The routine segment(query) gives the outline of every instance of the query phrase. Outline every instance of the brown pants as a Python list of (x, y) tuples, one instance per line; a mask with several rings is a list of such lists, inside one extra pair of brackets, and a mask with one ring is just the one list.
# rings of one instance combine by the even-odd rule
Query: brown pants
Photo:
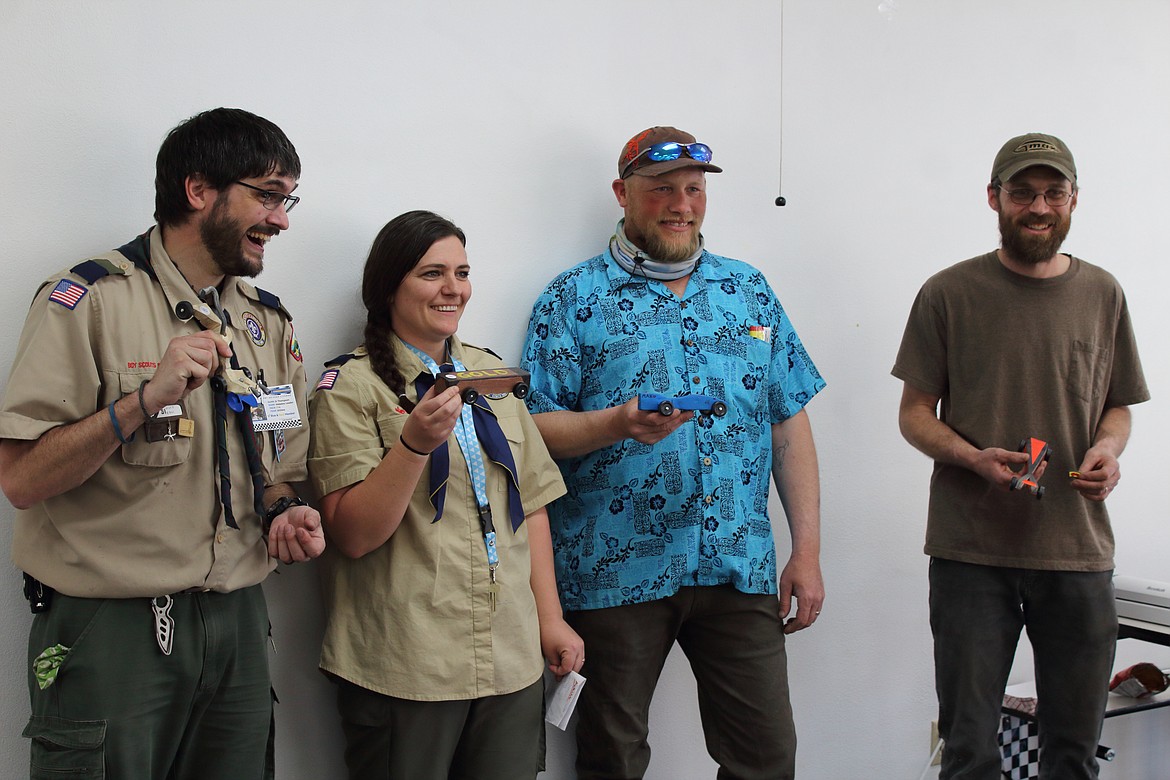
[(784, 780), (793, 777), (796, 741), (789, 696), (784, 638), (776, 595), (743, 594), (730, 586), (685, 587), (673, 596), (652, 602), (568, 613), (565, 618), (585, 641), (587, 661), (581, 673), (587, 678), (577, 709), (578, 780), (636, 780), (642, 778), (649, 764), (648, 719), (650, 703), (666, 658), (676, 640), (687, 656), (697, 681), (699, 708), (707, 750), (719, 766), (719, 780)]

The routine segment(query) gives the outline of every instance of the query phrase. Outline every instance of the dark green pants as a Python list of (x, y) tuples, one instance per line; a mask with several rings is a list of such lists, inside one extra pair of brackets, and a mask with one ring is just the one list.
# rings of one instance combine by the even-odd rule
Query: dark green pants
[(346, 762), (351, 780), (532, 780), (544, 767), (543, 679), (516, 693), (469, 700), (421, 702), (385, 696), (340, 679), (338, 701), (346, 743)]
[[(261, 780), (272, 777), (272, 698), (266, 647), (269, 623), (263, 593), (259, 585), (229, 594), (205, 593), (176, 595), (170, 615), (174, 621), (173, 654), (165, 656), (157, 645), (150, 599), (82, 599), (55, 594), (50, 610), (35, 616), (29, 639), (31, 717), (24, 735), (31, 738), (31, 778), (87, 777), (120, 780)], [(44, 649), (59, 644), (71, 648), (54, 682), (42, 691), (31, 671), (32, 662)]]

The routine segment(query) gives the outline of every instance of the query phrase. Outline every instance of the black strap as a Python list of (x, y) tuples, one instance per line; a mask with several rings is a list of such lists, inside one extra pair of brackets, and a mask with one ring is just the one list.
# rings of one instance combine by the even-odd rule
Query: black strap
[(23, 573), (24, 584), (23, 589), (24, 597), (28, 600), (31, 612), (35, 614), (47, 611), (51, 605), (52, 597), (55, 592), (51, 587), (41, 582), (27, 573)]
[[(229, 412), (228, 395), (224, 381), (219, 375), (209, 380), (213, 391), (214, 419), (216, 438), (217, 464), (220, 482), (220, 494), (227, 526), (235, 529), (239, 528), (233, 512), (230, 460), (227, 433), (228, 426), (227, 417)], [(266, 510), (264, 503), (265, 482), (262, 463), (257, 446), (250, 407), (245, 404), (239, 412), (233, 411), (236, 428), (242, 439), (253, 488), (253, 505), (258, 517), (264, 518)]]

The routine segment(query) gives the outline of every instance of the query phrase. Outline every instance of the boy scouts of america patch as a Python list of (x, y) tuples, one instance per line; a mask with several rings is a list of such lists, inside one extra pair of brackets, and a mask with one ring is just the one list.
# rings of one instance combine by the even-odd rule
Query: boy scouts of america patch
[(256, 315), (249, 311), (245, 311), (242, 316), (244, 320), (245, 326), (253, 343), (257, 346), (264, 346), (266, 342), (266, 335), (263, 328)]
[(332, 389), (339, 375), (339, 369), (334, 368), (325, 371), (321, 376), (316, 386), (316, 390), (327, 390)]
[(85, 287), (66, 279), (62, 279), (56, 284), (48, 299), (57, 303), (73, 311), (80, 301), (89, 290)]
[(288, 344), (288, 350), (291, 356), (298, 362), (303, 362), (303, 358), (299, 344), (295, 336), (295, 334), (290, 324), (290, 334)]

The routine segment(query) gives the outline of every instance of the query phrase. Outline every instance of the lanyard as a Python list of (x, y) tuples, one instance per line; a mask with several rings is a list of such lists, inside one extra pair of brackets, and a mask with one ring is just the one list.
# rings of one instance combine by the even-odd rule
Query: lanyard
[[(455, 435), (467, 466), (476, 501), (477, 509), (483, 533), (491, 583), (495, 583), (499, 560), (491, 508), (486, 486), (486, 472), (483, 455), (476, 433), (471, 404), (463, 404), (461, 415), (455, 426)], [(432, 376), (436, 376), (444, 370), (428, 355), (403, 340), (404, 345), (408, 347), (423, 363)], [(455, 371), (465, 371), (465, 366), (452, 354), (450, 363)]]

